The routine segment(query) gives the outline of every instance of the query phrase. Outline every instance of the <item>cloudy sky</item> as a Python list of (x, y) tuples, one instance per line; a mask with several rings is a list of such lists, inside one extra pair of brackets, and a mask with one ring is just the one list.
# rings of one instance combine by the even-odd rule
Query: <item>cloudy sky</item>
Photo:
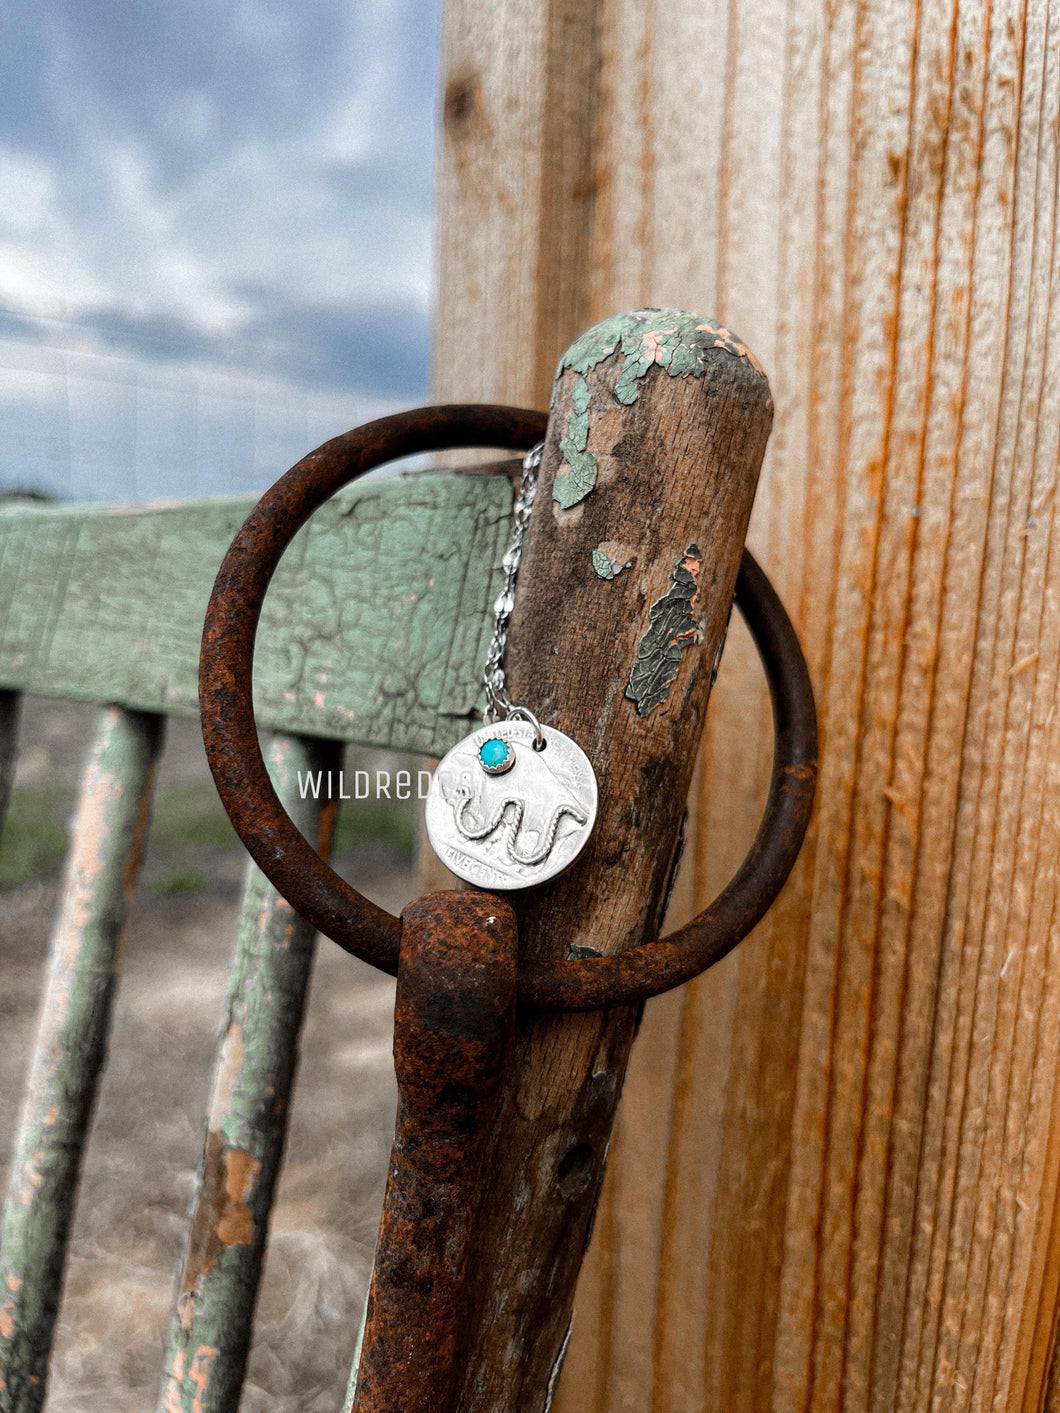
[(0, 483), (95, 499), (211, 494), (262, 487), (318, 441), (379, 412), (423, 401), (426, 395), (438, 0), (193, 0), (159, 5), (130, 0), (15, 0), (0, 23)]

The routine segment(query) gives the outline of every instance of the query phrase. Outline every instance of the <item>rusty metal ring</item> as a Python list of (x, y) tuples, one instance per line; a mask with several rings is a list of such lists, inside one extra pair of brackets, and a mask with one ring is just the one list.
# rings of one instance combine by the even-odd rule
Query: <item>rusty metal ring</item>
[[(218, 573), (206, 615), (200, 666), (200, 705), (207, 756), (221, 797), (238, 834), (258, 866), (299, 914), (345, 949), (394, 976), (397, 972), (401, 921), (363, 897), (322, 860), (290, 820), (275, 793), (262, 758), (254, 716), (251, 687), (254, 639), (266, 590), (286, 546), (312, 513), (342, 487), (379, 464), (413, 454), (471, 445), (521, 450), (543, 438), (548, 418), (541, 412), (486, 405), (430, 407), (376, 420), (324, 444), (296, 464), (266, 493), (235, 536)], [(770, 908), (795, 861), (809, 820), (816, 776), (816, 729), (812, 688), (794, 630), (765, 575), (745, 550), (737, 582), (736, 601), (755, 639), (770, 684), (775, 736), (773, 773), (766, 809), (752, 848), (729, 885), (703, 914), (671, 936), (615, 956), (531, 965), (519, 969), (519, 1001), (550, 1009), (582, 1011), (635, 1003), (691, 979), (730, 951)]]

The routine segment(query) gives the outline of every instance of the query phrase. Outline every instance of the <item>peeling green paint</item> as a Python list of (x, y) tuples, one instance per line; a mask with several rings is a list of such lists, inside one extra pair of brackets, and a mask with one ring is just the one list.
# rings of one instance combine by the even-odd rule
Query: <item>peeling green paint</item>
[(569, 508), (588, 495), (595, 485), (597, 473), (596, 458), (586, 450), (589, 424), (588, 411), (591, 395), (584, 377), (580, 377), (574, 387), (572, 395), (572, 410), (568, 419), (566, 435), (561, 439), (560, 448), (564, 458), (564, 464), (557, 473), (553, 488), (553, 499), (565, 508)]
[(624, 552), (616, 553), (613, 545), (605, 543), (600, 545), (591, 552), (592, 567), (599, 578), (607, 581), (611, 581), (626, 569), (630, 568), (633, 562), (632, 558), (626, 557)]
[(708, 365), (707, 354), (715, 348), (747, 359), (758, 373), (764, 372), (750, 349), (732, 332), (715, 320), (676, 310), (663, 308), (638, 310), (609, 317), (583, 333), (562, 355), (556, 370), (557, 379), (568, 368), (583, 375), (620, 349), (626, 360), (616, 388), (616, 399), (627, 405), (635, 401), (639, 391), (635, 385), (653, 364), (663, 367), (672, 376), (687, 374), (700, 377)]
[(0, 1231), (0, 1408), (7, 1413), (35, 1413), (44, 1402), (50, 1349), (57, 1312), (83, 1154), (99, 1078), (105, 1059), (127, 901), (135, 880), (146, 832), (152, 784), (165, 730), (162, 717), (111, 706), (102, 709), (85, 771), (57, 921), (51, 938), (44, 998)]
[[(510, 538), (512, 495), (508, 477), (458, 474), (439, 470), (356, 482), (326, 504), (295, 537), (272, 580), (263, 610), (254, 661), (255, 706), (259, 727), (440, 755), (473, 728), (481, 708), (481, 669), (493, 624), (491, 605), (504, 584), (501, 562)], [(197, 671), (203, 619), (217, 567), (255, 498), (228, 497), (161, 508), (35, 507), (0, 513), (0, 688), (106, 702), (169, 715), (197, 717)]]
[[(256, 867), (249, 865), (229, 983), (224, 1038), (219, 1052), (187, 1246), (177, 1286), (166, 1349), (157, 1413), (228, 1413), (237, 1406), (249, 1346), (254, 1302), (264, 1256), (269, 1216), (285, 1137), (301, 1027), (315, 948), (315, 933), (276, 892)], [(337, 768), (342, 761), (334, 744), (292, 736), (276, 736), (268, 748), (267, 761), (277, 793), (302, 834), (327, 846), (335, 819), (334, 808), (300, 796), (298, 773)]]
[(695, 543), (689, 545), (672, 572), (670, 588), (649, 609), (649, 627), (641, 639), (625, 695), (636, 703), (638, 715), (645, 716), (668, 697), (670, 686), (676, 677), (684, 650), (700, 641), (702, 637), (698, 614), (699, 577), (702, 555)]
[(717, 349), (747, 360), (759, 374), (765, 375), (753, 353), (736, 335), (715, 320), (672, 309), (642, 309), (605, 318), (581, 335), (563, 354), (556, 368), (557, 381), (567, 368), (581, 375), (572, 393), (573, 407), (560, 448), (565, 460), (554, 480), (553, 499), (568, 509), (591, 492), (596, 483), (597, 465), (595, 457), (587, 451), (590, 393), (583, 375), (620, 350), (624, 361), (613, 395), (621, 405), (630, 405), (638, 399), (640, 381), (652, 366), (660, 366), (671, 376), (701, 376), (709, 365), (709, 355)]

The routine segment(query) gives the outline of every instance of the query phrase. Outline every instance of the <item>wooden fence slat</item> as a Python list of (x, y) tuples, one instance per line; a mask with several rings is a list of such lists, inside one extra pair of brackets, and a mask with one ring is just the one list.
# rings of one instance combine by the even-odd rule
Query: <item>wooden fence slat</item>
[(43, 1404), (51, 1340), (60, 1299), (67, 1244), (73, 1219), (78, 1180), (100, 1072), (105, 1059), (118, 958), (128, 899), (135, 881), (146, 832), (153, 780), (164, 734), (164, 718), (111, 706), (102, 710), (83, 778), (57, 921), (50, 945), (46, 986), (0, 1232), (0, 1405), (6, 1413), (35, 1413)]
[[(283, 1151), (317, 934), (289, 906), (253, 864), (249, 864), (231, 969), (224, 1026), (215, 1071), (203, 1153), (191, 1209), (188, 1247), (178, 1277), (158, 1405), (159, 1413), (230, 1413), (237, 1405), (251, 1339), (251, 1323), (266, 1247), (268, 1222)], [(338, 744), (289, 736), (274, 737), (265, 754), (278, 795), (298, 828), (328, 855), (339, 802), (301, 796), (298, 773), (339, 771), (343, 749)]]
[[(923, 1413), (936, 1409), (1028, 1413), (1060, 1402), (1053, 1352), (1059, 1291), (1060, 955), (1054, 908), (1060, 835), (1056, 700), (1060, 662), (1055, 511), (1060, 462), (1057, 158), (1060, 21), (1056, 0), (838, 0), (708, 0), (698, 6), (515, 0), (503, 10), (507, 45), (522, 25), (543, 80), (514, 92), (497, 73), (496, 8), (483, 0), (446, 0), (444, 56), (482, 96), (473, 121), (446, 133), (441, 199), (442, 297), (434, 360), (439, 396), (475, 397), (481, 373), (459, 350), (488, 346), (490, 395), (504, 398), (551, 355), (533, 332), (552, 295), (536, 280), (544, 245), (588, 250), (575, 286), (592, 291), (592, 319), (638, 303), (692, 305), (722, 316), (762, 357), (777, 413), (749, 539), (795, 618), (817, 688), (824, 746), (817, 823), (784, 898), (751, 940), (678, 1000), (650, 1003), (634, 1055), (555, 1413), (723, 1408), (740, 1413)], [(758, 666), (734, 628), (708, 718), (689, 844), (698, 905), (707, 901), (748, 839), (761, 798), (765, 713)], [(541, 31), (584, 47), (593, 27), (598, 64), (567, 168), (587, 172), (588, 201), (549, 204), (544, 91), (562, 109), (566, 84), (582, 83), (583, 55), (541, 45)], [(504, 202), (521, 212), (517, 230), (490, 204), (486, 133), (513, 143)], [(662, 1195), (655, 1145), (670, 1131)], [(525, 272), (503, 288), (501, 266)]]

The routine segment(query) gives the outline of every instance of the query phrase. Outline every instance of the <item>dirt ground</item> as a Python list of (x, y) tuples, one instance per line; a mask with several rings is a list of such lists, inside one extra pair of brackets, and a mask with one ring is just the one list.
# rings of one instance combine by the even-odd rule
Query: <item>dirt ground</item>
[[(47, 1403), (50, 1413), (142, 1413), (155, 1405), (176, 1262), (181, 1254), (185, 1217), (198, 1158), (244, 864), (237, 846), (200, 845), (193, 859), (166, 855), (165, 841), (178, 831), (160, 820), (161, 854), (147, 863), (131, 909), (110, 1056), (87, 1155)], [(320, 940), (293, 1110), (242, 1413), (330, 1413), (340, 1407), (368, 1278), (394, 1115), (395, 1094), (390, 1051), (394, 983)], [(51, 876), (21, 882), (0, 896), (0, 1164), (6, 1181), (20, 1090), (32, 1037), (50, 921), (59, 889)], [(34, 788), (60, 774), (70, 787), (91, 728), (92, 712), (37, 703), (26, 712), (23, 778)], [(338, 861), (342, 872), (374, 900), (397, 912), (415, 891), (409, 852), (361, 840), (350, 842)], [(195, 723), (173, 723), (158, 795), (186, 808), (206, 778)]]

